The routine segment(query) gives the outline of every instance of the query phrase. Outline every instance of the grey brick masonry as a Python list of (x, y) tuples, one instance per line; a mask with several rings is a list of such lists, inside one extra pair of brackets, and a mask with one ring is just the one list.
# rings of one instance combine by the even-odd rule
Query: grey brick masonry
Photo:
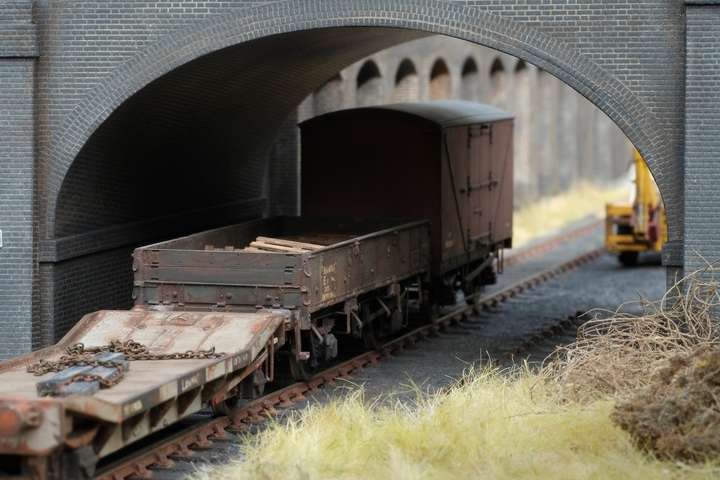
[[(716, 58), (718, 18), (712, 1), (688, 7), (688, 100), (685, 96), (685, 3), (675, 0), (290, 0), (284, 1), (0, 0), (0, 225), (5, 242), (0, 254), (0, 358), (55, 339), (88, 309), (126, 306), (129, 252), (137, 244), (249, 216), (295, 209), (295, 158), (279, 156), (272, 148), (277, 139), (292, 148), (287, 126), (299, 102), (344, 67), (386, 47), (430, 34), (445, 34), (490, 47), (532, 63), (576, 89), (610, 117), (645, 156), (662, 191), (668, 209), (671, 239), (665, 258), (667, 266), (681, 267), (693, 248), (711, 257), (720, 255), (714, 198), (718, 196), (714, 158), (718, 152), (711, 108), (717, 109)], [(685, 128), (688, 136), (688, 152), (683, 163)], [(684, 217), (684, 196), (688, 197), (688, 217)], [(684, 228), (688, 233), (688, 246), (683, 248)]]
[(686, 133), (685, 162), (685, 235), (684, 264), (687, 272), (706, 266), (705, 261), (717, 261), (720, 254), (720, 40), (720, 1), (687, 1), (687, 34), (685, 101), (685, 129)]

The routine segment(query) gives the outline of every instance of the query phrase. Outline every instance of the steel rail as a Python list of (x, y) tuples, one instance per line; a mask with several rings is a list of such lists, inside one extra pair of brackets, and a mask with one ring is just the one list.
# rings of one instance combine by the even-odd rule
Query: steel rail
[[(531, 275), (492, 294), (477, 294), (478, 299), (474, 304), (460, 307), (437, 318), (433, 321), (387, 342), (377, 350), (365, 352), (351, 359), (324, 370), (307, 381), (299, 382), (272, 392), (245, 405), (232, 415), (215, 418), (170, 435), (116, 462), (103, 467), (96, 476), (96, 480), (127, 480), (131, 478), (152, 478), (152, 468), (172, 468), (174, 460), (194, 457), (193, 451), (210, 447), (213, 440), (227, 438), (227, 431), (237, 433), (247, 430), (253, 424), (262, 422), (277, 413), (276, 408), (285, 408), (305, 399), (305, 394), (326, 385), (332, 385), (336, 380), (349, 377), (353, 372), (369, 365), (377, 364), (382, 360), (413, 346), (419, 341), (432, 336), (458, 322), (470, 311), (491, 308), (557, 276), (580, 267), (600, 257), (605, 250), (599, 247), (553, 267)], [(526, 252), (521, 253), (523, 261), (547, 251), (547, 244), (556, 246), (569, 239), (589, 234), (599, 224), (593, 224), (580, 227), (560, 236), (560, 240), (553, 238), (529, 249), (537, 253), (530, 255)]]

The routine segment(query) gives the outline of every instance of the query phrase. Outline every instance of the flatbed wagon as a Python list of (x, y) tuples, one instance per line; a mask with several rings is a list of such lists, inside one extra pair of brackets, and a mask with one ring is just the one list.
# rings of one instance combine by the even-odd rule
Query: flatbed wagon
[[(0, 457), (3, 469), (32, 478), (80, 478), (91, 474), (96, 460), (106, 456), (205, 407), (221, 404), (259, 369), (264, 369), (264, 378), (273, 379), (273, 354), (284, 342), (284, 326), (289, 320), (289, 311), (263, 309), (253, 312), (156, 312), (137, 309), (128, 311), (101, 311), (85, 316), (57, 345), (0, 363)], [(63, 374), (50, 371), (39, 376), (29, 372), (27, 368), (56, 362), (80, 345), (86, 350), (107, 346), (112, 342), (120, 342), (126, 345), (137, 342), (147, 348), (147, 359), (128, 362), (118, 383), (108, 388), (100, 388), (94, 375), (99, 368), (80, 360), (65, 370), (80, 369), (85, 379), (70, 381), (61, 388), (80, 388), (64, 397), (62, 390), (56, 391), (62, 396), (42, 396), (40, 386)], [(81, 469), (73, 471), (64, 470), (70, 465)]]

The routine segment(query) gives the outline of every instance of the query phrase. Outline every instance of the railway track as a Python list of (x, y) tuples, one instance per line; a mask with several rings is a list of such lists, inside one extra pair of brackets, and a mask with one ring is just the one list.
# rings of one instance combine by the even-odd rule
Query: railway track
[[(377, 350), (365, 352), (320, 372), (308, 381), (295, 383), (272, 392), (245, 405), (231, 416), (225, 416), (204, 420), (174, 432), (133, 452), (127, 456), (103, 466), (97, 471), (96, 480), (122, 480), (140, 478), (152, 478), (154, 469), (172, 469), (177, 460), (190, 459), (196, 455), (196, 451), (210, 448), (214, 442), (229, 438), (229, 434), (243, 432), (277, 414), (277, 409), (291, 407), (294, 403), (305, 400), (305, 395), (349, 376), (363, 368), (374, 365), (443, 331), (452, 325), (457, 323), (474, 310), (490, 309), (561, 274), (578, 268), (600, 257), (604, 250), (600, 248), (586, 252), (548, 269), (535, 273), (496, 292), (489, 294), (479, 294), (473, 305), (462, 306), (439, 317), (433, 323), (422, 326), (389, 341)], [(505, 265), (516, 265), (554, 249), (566, 242), (591, 234), (602, 223), (593, 221), (536, 244), (505, 260)], [(512, 353), (520, 355), (534, 344), (576, 326), (577, 320), (573, 317), (567, 317), (529, 338)]]

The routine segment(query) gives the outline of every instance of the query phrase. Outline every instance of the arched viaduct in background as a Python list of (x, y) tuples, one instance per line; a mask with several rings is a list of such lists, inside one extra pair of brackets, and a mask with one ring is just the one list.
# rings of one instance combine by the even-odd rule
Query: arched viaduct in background
[(695, 252), (714, 258), (720, 255), (718, 165), (718, 94), (720, 6), (716, 0), (597, 1), (553, 0), (552, 5), (520, 0), (377, 0), (189, 1), (105, 2), (0, 0), (0, 225), (4, 241), (0, 253), (0, 356), (15, 354), (50, 341), (88, 310), (127, 305), (130, 293), (129, 251), (140, 243), (293, 207), (297, 163), (271, 154), (285, 121), (301, 100), (348, 65), (386, 47), (431, 34), (444, 34), (493, 48), (541, 68), (571, 86), (609, 116), (645, 156), (662, 191), (668, 212), (671, 238), (663, 258), (672, 271), (697, 266)]
[[(574, 90), (553, 76), (522, 60), (479, 45), (445, 36), (436, 35), (404, 43), (370, 55), (345, 68), (307, 97), (285, 123), (280, 135), (289, 138), (297, 134), (297, 123), (327, 112), (364, 105), (385, 104), (404, 101), (426, 101), (432, 99), (461, 99), (489, 103), (515, 114), (515, 139), (514, 198), (515, 206), (519, 207), (588, 182), (600, 184), (616, 180), (627, 171), (632, 154), (632, 145), (611, 120)], [(273, 160), (297, 154), (297, 142), (285, 142), (274, 146), (271, 156)], [(373, 73), (375, 89), (367, 81), (371, 69)]]

